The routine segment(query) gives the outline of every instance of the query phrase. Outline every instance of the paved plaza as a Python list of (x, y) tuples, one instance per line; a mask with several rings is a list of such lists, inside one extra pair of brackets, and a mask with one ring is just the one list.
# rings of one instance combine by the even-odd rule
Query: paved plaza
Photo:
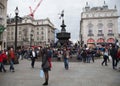
[[(52, 71), (50, 71), (50, 76), (49, 85), (47, 86), (120, 86), (120, 71), (118, 70), (113, 70), (111, 65), (111, 61), (109, 64), (108, 62), (108, 66), (101, 66), (101, 64), (102, 60), (100, 59), (98, 60), (96, 60), (95, 63), (90, 63), (75, 62), (71, 62), (69, 63), (70, 67), (69, 70), (66, 70), (65, 71), (63, 62), (53, 62), (52, 65), (53, 63)], [(44, 78), (41, 78), (39, 75), (40, 68), (41, 66), (41, 62), (36, 62), (35, 67), (36, 68), (31, 68), (30, 63), (32, 63), (28, 60), (24, 59), (25, 60), (20, 60), (20, 63), (15, 65), (15, 72), (10, 72), (9, 69), (9, 65), (5, 66), (7, 70), (7, 71), (5, 74), (4, 72), (0, 73), (0, 86), (42, 86), (43, 82), (44, 82)]]

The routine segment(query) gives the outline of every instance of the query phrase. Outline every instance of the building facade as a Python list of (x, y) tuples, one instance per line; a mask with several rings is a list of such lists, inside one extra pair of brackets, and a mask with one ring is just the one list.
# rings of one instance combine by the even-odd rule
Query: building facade
[(5, 48), (6, 46), (6, 37), (4, 35), (6, 34), (5, 30), (6, 26), (6, 22), (7, 10), (7, 0), (0, 0), (0, 50)]
[[(53, 43), (54, 43), (55, 39), (55, 30), (54, 26), (48, 18), (44, 19), (35, 20), (29, 16), (24, 16), (26, 17), (20, 18), (18, 20), (17, 35), (17, 45), (18, 47), (27, 46), (25, 47), (34, 46), (44, 46), (48, 45), (48, 46)], [(14, 19), (10, 19), (8, 20), (7, 29), (7, 46), (10, 47), (15, 47), (13, 46), (15, 43), (15, 23)]]
[(83, 12), (81, 14), (80, 29), (80, 39), (81, 45), (86, 44), (89, 46), (87, 47), (92, 46), (93, 46), (97, 44), (104, 44), (113, 43), (117, 42), (115, 41), (120, 39), (117, 39), (119, 37), (118, 28), (118, 19), (119, 17), (117, 13), (117, 9), (115, 5), (114, 9), (109, 9), (107, 4), (104, 1), (104, 5), (100, 7), (94, 7), (90, 8), (90, 7), (87, 2)]

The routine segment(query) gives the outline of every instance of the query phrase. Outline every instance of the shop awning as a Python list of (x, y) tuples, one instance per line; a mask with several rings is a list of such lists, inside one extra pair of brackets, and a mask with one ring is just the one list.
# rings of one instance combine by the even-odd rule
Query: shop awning
[(107, 38), (107, 43), (115, 43), (115, 40), (113, 38), (109, 38), (108, 40)]
[(99, 38), (97, 41), (97, 43), (104, 43), (106, 41), (102, 38)]
[(91, 38), (87, 40), (87, 43), (95, 43), (95, 40)]

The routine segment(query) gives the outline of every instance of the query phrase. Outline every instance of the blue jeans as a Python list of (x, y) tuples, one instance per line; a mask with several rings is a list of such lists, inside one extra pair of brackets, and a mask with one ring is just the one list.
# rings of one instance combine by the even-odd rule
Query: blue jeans
[(91, 57), (91, 55), (88, 55), (86, 59), (87, 63), (90, 63)]
[(69, 63), (68, 58), (64, 58), (64, 65), (65, 69), (68, 69), (69, 67)]
[(1, 72), (3, 68), (4, 73), (6, 71), (3, 63), (1, 61), (0, 66), (0, 70)]
[(10, 70), (14, 70), (14, 60), (12, 58), (10, 61)]

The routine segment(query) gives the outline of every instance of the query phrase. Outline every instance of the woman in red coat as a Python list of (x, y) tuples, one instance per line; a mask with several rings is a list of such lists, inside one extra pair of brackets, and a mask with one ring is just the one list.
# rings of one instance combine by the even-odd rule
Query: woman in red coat
[(118, 48), (117, 55), (118, 58), (120, 58), (120, 48)]
[(3, 60), (1, 54), (0, 55), (0, 72), (2, 72), (2, 64)]
[(117, 55), (118, 61), (120, 61), (120, 48), (118, 48)]
[(3, 49), (2, 52), (0, 55), (0, 72), (2, 72), (2, 68), (5, 73), (6, 71), (6, 70), (3, 63), (3, 60), (7, 57), (4, 51)]
[(6, 53), (7, 51), (4, 50), (2, 56), (3, 54), (3, 63), (4, 65), (7, 64), (8, 57)]

